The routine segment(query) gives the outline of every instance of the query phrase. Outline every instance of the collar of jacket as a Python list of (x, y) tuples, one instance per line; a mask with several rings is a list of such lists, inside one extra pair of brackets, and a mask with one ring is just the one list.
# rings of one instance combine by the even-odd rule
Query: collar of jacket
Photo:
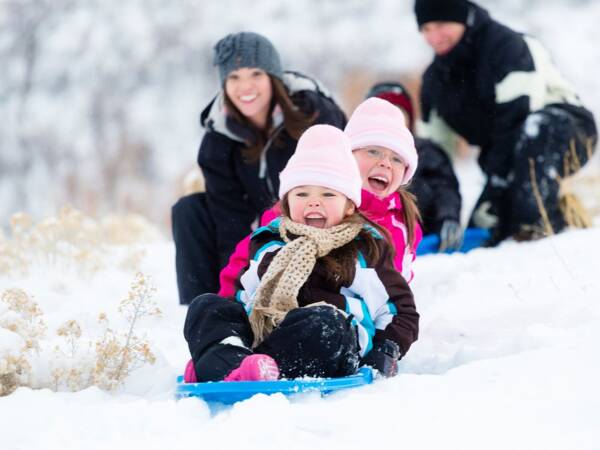
[(374, 220), (380, 218), (391, 212), (401, 212), (403, 208), (399, 193), (395, 192), (382, 199), (370, 192), (362, 188), (361, 195), (361, 202), (360, 211), (364, 213), (369, 219)]
[[(200, 117), (200, 124), (207, 130), (214, 131), (224, 135), (233, 140), (244, 143), (248, 141), (252, 134), (250, 130), (246, 130), (241, 124), (236, 123), (228, 117), (224, 103), (224, 91), (220, 90), (204, 109)], [(327, 97), (331, 97), (329, 93), (318, 80), (309, 77), (298, 72), (286, 71), (283, 75), (282, 80), (289, 92), (290, 97), (302, 91), (311, 91), (319, 93)], [(279, 107), (276, 107), (273, 112), (273, 127), (276, 128), (283, 123), (283, 115)]]
[(454, 70), (458, 71), (471, 66), (475, 59), (478, 42), (478, 35), (484, 26), (486, 26), (492, 20), (487, 10), (473, 3), (469, 2), (469, 10), (467, 18), (466, 29), (461, 39), (451, 51), (444, 55), (435, 55), (434, 64), (437, 69), (443, 72), (450, 72)]
[[(281, 216), (275, 218), (270, 222), (266, 225), (258, 228), (251, 234), (251, 239), (255, 239), (255, 237), (264, 233), (268, 233), (279, 237), (279, 227), (281, 220)], [(379, 231), (369, 224), (365, 223), (362, 228), (367, 231), (376, 239), (383, 239), (383, 237)], [(361, 240), (360, 236), (358, 236), (354, 239)]]

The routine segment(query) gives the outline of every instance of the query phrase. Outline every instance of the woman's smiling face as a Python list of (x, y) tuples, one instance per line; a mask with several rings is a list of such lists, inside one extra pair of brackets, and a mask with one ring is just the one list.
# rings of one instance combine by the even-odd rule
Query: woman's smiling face
[(253, 124), (259, 128), (264, 128), (266, 125), (273, 94), (271, 80), (268, 74), (261, 69), (255, 68), (240, 68), (229, 73), (225, 82), (225, 91), (228, 97), (241, 114), (248, 118)]

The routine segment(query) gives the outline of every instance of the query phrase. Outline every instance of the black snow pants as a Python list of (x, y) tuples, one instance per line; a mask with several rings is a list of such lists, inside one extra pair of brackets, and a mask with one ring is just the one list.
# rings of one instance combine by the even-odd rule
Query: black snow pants
[(352, 319), (345, 317), (338, 309), (327, 306), (319, 306), (299, 308), (290, 311), (281, 323), (263, 342), (252, 350), (252, 343), (254, 338), (245, 308), (241, 303), (212, 294), (205, 294), (195, 298), (188, 309), (184, 330), (184, 336), (188, 344), (199, 381), (215, 381), (222, 380), (233, 370), (238, 367), (245, 357), (254, 353), (267, 354), (277, 362), (282, 377), (295, 378), (304, 376), (321, 377), (339, 377), (355, 373), (359, 363), (359, 349), (356, 329), (351, 323)]
[[(478, 201), (474, 211), (484, 202), (489, 201), (492, 205), (491, 212), (497, 216), (499, 221), (493, 232), (493, 245), (510, 236), (527, 236), (532, 229), (542, 229), (542, 219), (539, 202), (543, 204), (554, 232), (559, 232), (567, 225), (560, 209), (559, 194), (559, 178), (565, 175), (565, 164), (570, 164), (569, 174), (574, 173), (573, 160), (582, 166), (589, 158), (589, 153), (596, 143), (597, 135), (595, 124), (591, 115), (577, 115), (559, 106), (547, 106), (541, 110), (531, 113), (522, 125), (512, 156), (512, 167), (508, 174), (506, 185), (493, 186), (493, 180), (487, 185)], [(576, 157), (572, 155), (572, 146)], [(536, 189), (532, 180), (535, 180)], [(530, 160), (534, 163), (532, 168)]]
[(207, 206), (206, 196), (203, 192), (180, 198), (172, 208), (171, 214), (172, 224), (172, 232), (176, 250), (176, 270), (180, 304), (188, 304), (197, 296), (204, 293), (215, 293), (219, 291), (218, 275), (227, 262), (228, 255), (219, 255), (216, 240), (216, 226)]

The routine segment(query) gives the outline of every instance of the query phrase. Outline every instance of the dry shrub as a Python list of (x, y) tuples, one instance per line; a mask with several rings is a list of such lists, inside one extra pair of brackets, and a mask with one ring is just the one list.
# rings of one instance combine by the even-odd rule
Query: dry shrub
[(8, 289), (2, 295), (1, 300), (4, 311), (0, 310), (0, 328), (8, 332), (13, 333), (20, 338), (14, 341), (21, 343), (19, 348), (0, 348), (0, 396), (7, 395), (20, 386), (28, 385), (31, 367), (27, 358), (32, 351), (38, 351), (40, 347), (39, 341), (45, 334), (46, 328), (42, 312), (36, 302), (26, 293), (19, 289)]
[(106, 317), (99, 317), (104, 329), (104, 334), (96, 343), (96, 364), (94, 372), (95, 384), (106, 390), (113, 390), (119, 386), (132, 371), (147, 363), (154, 364), (155, 358), (145, 337), (135, 335), (135, 327), (141, 318), (151, 316), (159, 316), (161, 312), (152, 299), (156, 289), (150, 280), (139, 272), (135, 278), (128, 295), (120, 304), (119, 311), (125, 318), (130, 328), (124, 333), (115, 332), (110, 328)]
[[(575, 151), (574, 143), (571, 143), (570, 153), (565, 156), (564, 164), (565, 176), (559, 179), (560, 187), (559, 195), (561, 203), (561, 209), (569, 225), (581, 228), (588, 228), (592, 226), (593, 222), (592, 217), (600, 214), (600, 170), (595, 170), (579, 171), (581, 164)], [(587, 148), (588, 160), (592, 158), (593, 149), (592, 142), (588, 142)]]
[(153, 226), (150, 222), (142, 216), (137, 214), (128, 214), (123, 216), (114, 215), (110, 215), (103, 219), (100, 224), (105, 243), (113, 245), (129, 245), (138, 243), (155, 241), (160, 238), (160, 233), (157, 228)]
[(135, 277), (127, 297), (120, 303), (119, 310), (127, 322), (127, 331), (117, 331), (112, 328), (105, 313), (100, 314), (99, 321), (103, 331), (102, 335), (93, 341), (82, 339), (82, 330), (78, 323), (72, 320), (65, 323), (57, 330), (57, 334), (64, 338), (64, 345), (55, 347), (55, 355), (52, 373), (54, 389), (76, 391), (94, 385), (106, 390), (114, 390), (122, 384), (130, 373), (145, 364), (154, 364), (155, 358), (147, 338), (136, 334), (136, 327), (142, 317), (157, 316), (161, 314), (152, 298), (156, 290), (150, 279), (139, 272)]
[(204, 177), (202, 173), (197, 166), (185, 175), (182, 182), (182, 191), (183, 195), (187, 196), (196, 193), (200, 193), (205, 192), (205, 181)]
[(79, 323), (75, 320), (68, 320), (57, 329), (55, 334), (62, 339), (52, 348), (52, 352), (47, 358), (51, 380), (34, 384), (32, 380), (36, 374), (32, 374), (30, 358), (32, 351), (44, 357), (43, 343), (41, 339), (45, 337), (46, 328), (42, 312), (36, 303), (23, 291), (16, 289), (7, 290), (2, 295), (2, 303), (5, 310), (0, 309), (0, 328), (17, 335), (12, 347), (0, 347), (0, 395), (8, 395), (20, 386), (50, 388), (56, 391), (77, 391), (92, 386), (111, 391), (119, 387), (133, 371), (146, 364), (154, 364), (155, 358), (146, 336), (137, 334), (137, 327), (142, 317), (159, 316), (161, 312), (152, 298), (156, 290), (151, 280), (142, 274), (137, 273), (127, 296), (119, 305), (119, 312), (125, 320), (125, 330), (117, 330), (111, 326), (105, 313), (100, 314), (99, 322), (103, 331), (99, 337), (86, 337)]
[[(581, 171), (582, 167), (581, 161), (577, 155), (575, 142), (571, 140), (569, 151), (564, 155), (563, 164), (563, 177), (556, 175), (559, 185), (559, 206), (562, 214), (568, 226), (576, 228), (589, 228), (593, 226), (592, 216), (600, 213), (600, 175), (582, 175)], [(551, 224), (537, 184), (534, 161), (531, 157), (529, 160), (531, 181), (534, 195), (541, 217), (540, 224), (532, 226), (525, 226), (524, 231), (534, 237), (540, 237), (552, 235), (554, 231)], [(592, 157), (593, 149), (592, 141), (588, 141), (587, 148), (588, 161)], [(587, 201), (587, 206), (583, 199)]]
[[(156, 240), (160, 235), (157, 229), (141, 216), (132, 214), (124, 216), (110, 216), (100, 223), (77, 210), (64, 206), (56, 217), (47, 218), (34, 225), (30, 216), (23, 213), (14, 214), (11, 219), (11, 238), (0, 237), (0, 273), (25, 275), (33, 265), (37, 265), (46, 268), (74, 269), (83, 275), (92, 275), (106, 266), (105, 261), (116, 245), (127, 245), (131, 247), (135, 244)], [(136, 252), (135, 256), (127, 255), (124, 259), (123, 267), (137, 268), (145, 255), (132, 248), (127, 249)]]

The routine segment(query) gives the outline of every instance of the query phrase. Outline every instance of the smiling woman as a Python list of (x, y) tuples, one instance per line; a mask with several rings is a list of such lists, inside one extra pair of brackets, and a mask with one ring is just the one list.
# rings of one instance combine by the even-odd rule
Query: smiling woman
[(242, 115), (246, 117), (258, 128), (263, 129), (266, 127), (272, 99), (272, 88), (270, 79), (268, 75), (264, 70), (257, 68), (241, 68), (231, 72), (228, 76), (225, 83), (225, 89), (228, 99)]
[(293, 154), (298, 138), (313, 123), (329, 124), (342, 128), (346, 121), (344, 114), (334, 101), (315, 80), (296, 72), (284, 72), (276, 49), (268, 39), (256, 33), (242, 32), (225, 36), (215, 46), (214, 63), (218, 69), (222, 89), (203, 111), (200, 121), (206, 130), (198, 155), (198, 161), (206, 182), (206, 192), (181, 198), (172, 209), (173, 236), (176, 248), (176, 267), (180, 303), (188, 304), (198, 295), (219, 290), (218, 273), (225, 265), (237, 242), (250, 233), (252, 223), (267, 209), (275, 203), (279, 186), (279, 174)]

